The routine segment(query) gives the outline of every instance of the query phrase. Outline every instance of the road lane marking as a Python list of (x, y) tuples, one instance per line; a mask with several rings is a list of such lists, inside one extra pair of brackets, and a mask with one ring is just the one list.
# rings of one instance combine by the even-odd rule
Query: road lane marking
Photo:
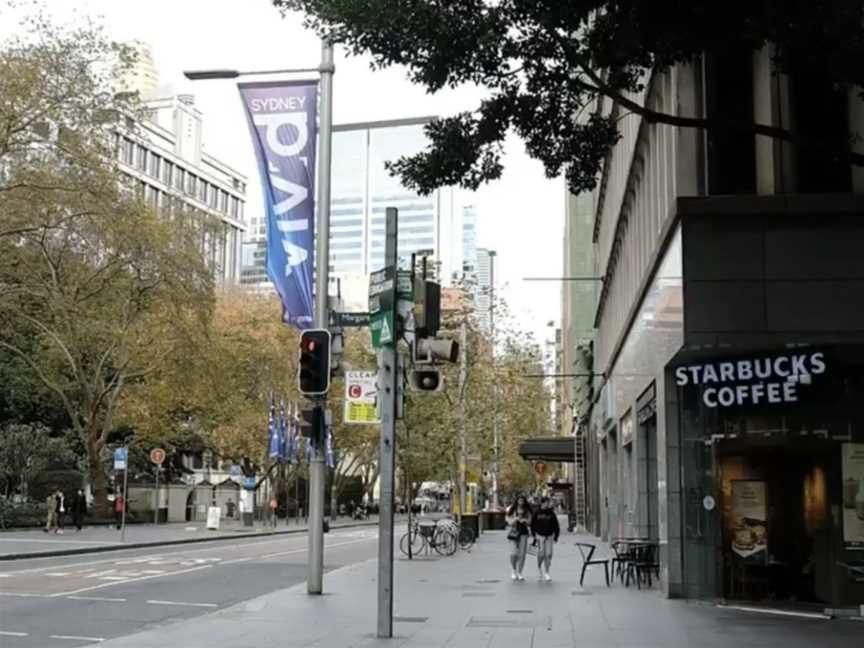
[(101, 642), (105, 641), (105, 638), (93, 637), (82, 636), (62, 635), (52, 635), (49, 637), (53, 639), (70, 640), (76, 641), (95, 642)]
[(125, 585), (129, 583), (142, 581), (170, 575), (177, 575), (184, 574), (205, 569), (210, 569), (214, 565), (204, 565), (184, 570), (180, 570), (164, 574), (150, 575), (136, 578), (126, 579), (121, 582), (109, 582), (91, 586), (71, 591), (60, 592), (48, 595), (47, 598), (56, 598), (81, 593), (112, 586), (121, 585)]
[[(221, 562), (220, 565), (227, 565), (256, 560), (260, 560), (274, 557), (307, 552), (307, 548), (301, 548), (303, 549), (298, 549), (255, 556), (249, 557), (245, 557)], [(346, 542), (329, 544), (325, 545), (325, 548), (334, 548), (368, 541), (372, 538), (365, 538), (367, 539), (354, 540)]]
[(50, 572), (45, 574), (45, 576), (56, 577), (63, 577), (68, 576), (72, 573), (70, 572)]
[(0, 632), (0, 636), (5, 636), (24, 637), (28, 636), (28, 633), (21, 632), (1, 631)]
[(108, 597), (88, 596), (81, 596), (71, 595), (66, 597), (66, 598), (74, 600), (94, 601), (103, 602), (127, 602), (127, 598), (112, 598)]
[(47, 594), (29, 593), (3, 592), (0, 592), (0, 596), (14, 597), (35, 598), (50, 598), (52, 595)]
[(218, 607), (218, 604), (212, 603), (201, 603), (185, 602), (175, 601), (153, 600), (147, 600), (146, 603), (156, 605), (179, 606), (204, 607), (209, 608), (213, 608)]

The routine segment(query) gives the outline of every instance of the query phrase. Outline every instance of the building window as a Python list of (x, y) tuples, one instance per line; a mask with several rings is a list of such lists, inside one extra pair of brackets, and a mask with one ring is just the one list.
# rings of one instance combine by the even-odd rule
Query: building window
[(230, 214), (232, 218), (237, 219), (239, 218), (239, 200), (235, 197), (231, 195), (231, 209)]
[(161, 175), (163, 183), (168, 186), (171, 186), (172, 176), (174, 165), (170, 161), (165, 160), (162, 166), (162, 173)]
[(137, 146), (136, 168), (142, 171), (146, 171), (147, 165), (147, 159), (148, 153), (147, 149), (140, 145)]
[(228, 193), (222, 189), (220, 192), (220, 199), (219, 210), (224, 213), (228, 213)]
[(191, 173), (187, 172), (186, 177), (185, 192), (189, 195), (194, 197), (196, 195), (197, 181), (197, 177)]
[(208, 203), (211, 208), (216, 209), (218, 208), (219, 195), (220, 191), (217, 187), (211, 185), (209, 195), (209, 199)]
[(179, 166), (175, 168), (174, 181), (174, 187), (178, 190), (182, 190), (184, 185), (185, 175), (185, 170)]
[(130, 166), (133, 164), (134, 158), (135, 144), (131, 139), (124, 137), (121, 146), (121, 161)]
[(208, 190), (208, 183), (204, 180), (202, 178), (198, 184), (198, 199), (202, 202), (206, 204), (207, 200)]

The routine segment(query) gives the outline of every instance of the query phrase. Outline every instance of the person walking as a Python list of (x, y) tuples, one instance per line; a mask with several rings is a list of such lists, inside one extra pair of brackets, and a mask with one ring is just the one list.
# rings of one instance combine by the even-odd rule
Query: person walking
[(86, 498), (82, 489), (78, 489), (72, 500), (71, 507), (71, 511), (76, 531), (80, 532), (82, 528), (83, 519), (86, 514), (87, 503), (86, 502)]
[(118, 492), (115, 497), (114, 506), (114, 513), (116, 529), (120, 531), (123, 521), (123, 512), (126, 505), (125, 499), (122, 494)]
[(531, 534), (534, 541), (538, 543), (537, 559), (538, 563), (539, 578), (547, 582), (551, 581), (550, 571), (554, 545), (558, 540), (560, 533), (560, 527), (556, 513), (549, 498), (541, 497), (539, 510), (533, 515), (531, 525)]
[(530, 531), (532, 516), (531, 510), (526, 498), (520, 494), (512, 506), (506, 512), (506, 517), (509, 527), (507, 538), (511, 546), (510, 558), (511, 572), (511, 580), (524, 580), (522, 573), (526, 558), (528, 538)]
[(55, 533), (60, 534), (64, 534), (64, 525), (66, 512), (65, 501), (65, 497), (62, 491), (58, 489), (55, 494), (56, 508), (55, 507), (56, 513), (57, 528), (55, 529)]
[(47, 533), (56, 528), (57, 520), (57, 507), (56, 492), (52, 492), (47, 496), (45, 501), (46, 507), (46, 524), (43, 530), (46, 534)]

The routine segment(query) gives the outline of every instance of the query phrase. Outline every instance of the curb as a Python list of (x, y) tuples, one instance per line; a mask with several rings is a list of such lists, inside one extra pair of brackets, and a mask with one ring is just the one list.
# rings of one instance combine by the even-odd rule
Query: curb
[[(30, 559), (69, 556), (144, 548), (224, 541), (238, 539), (257, 538), (281, 535), (293, 535), (307, 532), (309, 528), (269, 531), (263, 531), (206, 537), (187, 538), (161, 541), (131, 543), (119, 545), (98, 546), (27, 553), (7, 554), (0, 555), (0, 562)], [(334, 525), (330, 527), (330, 531), (361, 527), (378, 526), (378, 521), (372, 522), (361, 522), (342, 525)]]

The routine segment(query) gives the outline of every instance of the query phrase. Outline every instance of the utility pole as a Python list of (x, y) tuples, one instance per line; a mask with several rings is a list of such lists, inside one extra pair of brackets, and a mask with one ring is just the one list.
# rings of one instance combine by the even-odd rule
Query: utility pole
[(461, 525), (467, 506), (467, 442), (466, 419), (466, 409), (465, 405), (467, 376), (467, 311), (463, 303), (462, 321), (460, 328), (460, 359), (459, 392), (460, 441), (461, 464), (460, 471), (460, 513), (459, 520)]
[[(391, 638), (393, 634), (393, 566), (394, 544), (394, 486), (397, 400), (401, 396), (397, 394), (399, 375), (397, 357), (397, 346), (400, 335), (399, 318), (394, 318), (395, 324), (391, 342), (383, 344), (379, 353), (378, 392), (381, 405), (381, 427), (379, 457), (380, 479), (378, 589), (378, 608), (377, 637), (382, 638)], [(394, 208), (386, 208), (385, 250), (385, 271), (392, 269), (392, 283), (388, 290), (392, 290), (392, 308), (396, 309), (398, 219), (398, 211)]]
[(500, 507), (499, 490), (500, 467), (499, 462), (498, 409), (498, 388), (496, 358), (495, 309), (495, 284), (494, 271), (496, 251), (489, 251), (489, 261), (490, 265), (489, 278), (490, 301), (489, 308), (489, 314), (493, 377), (493, 408), (492, 415), (493, 437), (493, 459), (492, 482), (492, 509), (497, 511)]
[[(334, 69), (332, 44), (325, 40), (322, 44), (322, 55), (320, 67), (320, 111), (318, 165), (318, 192), (316, 206), (316, 254), (315, 323), (318, 328), (329, 330), (328, 296), (329, 274), (329, 239), (332, 121), (332, 86)], [(323, 590), (323, 568), (324, 536), (323, 531), (325, 486), (324, 437), (321, 430), (317, 430), (314, 446), (309, 462), (309, 486), (307, 592), (311, 594), (321, 594)], [(318, 399), (320, 407), (325, 408), (326, 394)]]

